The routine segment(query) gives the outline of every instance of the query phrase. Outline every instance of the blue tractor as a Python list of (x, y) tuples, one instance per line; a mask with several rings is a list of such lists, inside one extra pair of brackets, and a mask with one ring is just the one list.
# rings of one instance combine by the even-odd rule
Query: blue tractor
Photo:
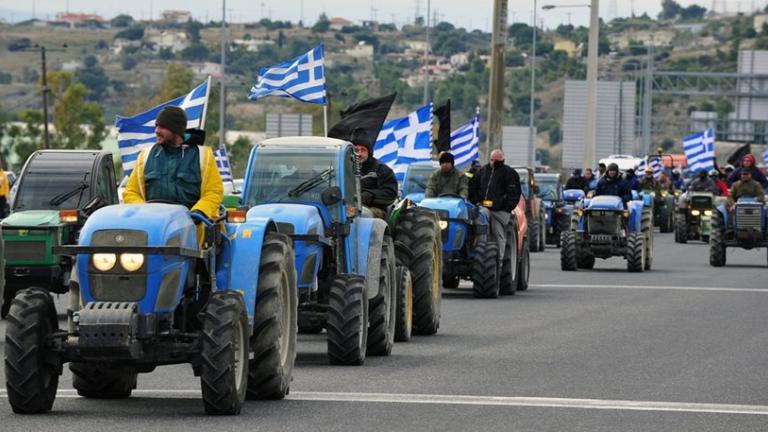
[(573, 271), (578, 268), (593, 269), (596, 258), (606, 259), (610, 257), (619, 256), (626, 259), (628, 272), (640, 272), (651, 269), (653, 244), (652, 229), (652, 218), (649, 209), (644, 207), (642, 201), (632, 199), (626, 208), (620, 198), (615, 196), (598, 196), (593, 198), (583, 200), (574, 210), (571, 230), (561, 233), (561, 269), (567, 271)]
[[(348, 142), (332, 138), (312, 137), (287, 137), (266, 140), (253, 148), (246, 173), (242, 202), (248, 210), (248, 217), (268, 218), (275, 221), (279, 231), (289, 236), (294, 242), (299, 296), (299, 331), (303, 333), (319, 333), (326, 329), (328, 357), (331, 364), (362, 365), (367, 355), (389, 355), (399, 329), (403, 337), (410, 337), (411, 315), (398, 314), (398, 306), (403, 310), (414, 307), (410, 299), (401, 298), (410, 287), (408, 272), (396, 265), (395, 244), (397, 240), (386, 221), (372, 217), (360, 203), (360, 177), (353, 146)], [(405, 321), (400, 329), (398, 317)]]
[(401, 198), (409, 200), (417, 204), (421, 202), (425, 197), (425, 192), (428, 183), (433, 173), (439, 168), (439, 164), (435, 161), (430, 162), (418, 162), (410, 164), (407, 168), (401, 188)]
[(737, 247), (745, 249), (751, 249), (761, 247), (768, 247), (768, 211), (764, 203), (759, 202), (753, 197), (743, 197), (738, 199), (730, 212), (725, 202), (719, 202), (713, 212), (711, 221), (710, 244), (710, 265), (720, 268), (726, 264), (726, 247)]
[(81, 229), (77, 246), (55, 246), (54, 253), (76, 257), (70, 292), (67, 329), (60, 329), (52, 297), (45, 288), (33, 287), (18, 292), (10, 307), (5, 345), (7, 397), (16, 413), (39, 413), (52, 409), (63, 364), (70, 361), (74, 387), (81, 396), (96, 398), (126, 398), (136, 386), (138, 373), (152, 372), (159, 365), (191, 363), (195, 375), (200, 376), (205, 411), (209, 414), (239, 414), (245, 399), (281, 399), (288, 393), (294, 368), (297, 321), (295, 312), (297, 297), (294, 258), (290, 238), (278, 232), (278, 226), (271, 219), (232, 214), (210, 221), (180, 205), (157, 201), (139, 205), (113, 205), (95, 211)]
[(536, 179), (539, 190), (538, 196), (542, 199), (545, 213), (545, 243), (560, 247), (560, 234), (570, 228), (570, 213), (568, 208), (568, 204), (563, 198), (563, 187), (561, 177), (559, 173), (537, 173)]

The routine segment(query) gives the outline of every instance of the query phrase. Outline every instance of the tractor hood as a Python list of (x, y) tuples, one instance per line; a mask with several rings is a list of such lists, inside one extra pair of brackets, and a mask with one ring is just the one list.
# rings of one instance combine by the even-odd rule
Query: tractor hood
[(466, 203), (463, 199), (454, 197), (437, 197), (435, 198), (426, 198), (420, 202), (419, 206), (435, 210), (447, 212), (450, 218), (457, 219), (468, 219), (468, 212)]
[(103, 230), (128, 230), (143, 231), (148, 234), (148, 245), (161, 246), (167, 245), (172, 238), (174, 243), (178, 242), (179, 246), (197, 249), (196, 230), (186, 208), (180, 205), (168, 204), (150, 203), (148, 204), (128, 204), (107, 206), (96, 211), (88, 219), (82, 229), (79, 242), (81, 246), (89, 246), (94, 233)]
[(61, 225), (58, 210), (27, 210), (13, 213), (1, 221), (0, 225), (5, 226), (41, 227), (51, 227)]
[(619, 211), (624, 209), (624, 205), (620, 197), (615, 196), (601, 195), (592, 198), (589, 203), (587, 209), (590, 210), (619, 210)]
[(299, 234), (324, 235), (323, 220), (317, 207), (311, 205), (284, 203), (277, 203), (275, 204), (268, 204), (258, 205), (248, 210), (246, 218), (250, 220), (255, 217), (270, 218), (276, 222), (280, 232), (287, 234)]

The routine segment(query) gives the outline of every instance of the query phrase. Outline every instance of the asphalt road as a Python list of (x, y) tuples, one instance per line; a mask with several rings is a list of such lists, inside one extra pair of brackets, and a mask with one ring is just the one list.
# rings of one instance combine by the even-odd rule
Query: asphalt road
[(78, 397), (71, 389), (71, 376), (67, 370), (61, 379), (60, 392), (51, 414), (25, 417), (11, 413), (4, 390), (0, 391), (0, 431), (74, 430), (223, 431), (336, 431), (501, 431), (768, 431), (768, 395), (766, 250), (728, 250), (728, 266), (717, 270), (708, 265), (708, 246), (695, 242), (684, 246), (673, 243), (672, 234), (656, 235), (654, 268), (650, 273), (628, 274), (622, 259), (598, 260), (595, 270), (564, 273), (559, 269), (559, 253), (555, 248), (533, 255), (531, 290), (496, 300), (475, 300), (467, 289), (450, 290), (444, 295), (442, 324), (438, 335), (396, 345), (390, 358), (369, 358), (363, 367), (334, 367), (327, 365), (324, 336), (301, 336), (291, 395), (284, 401), (248, 402), (238, 417), (205, 417), (198, 382), (187, 366), (164, 367), (139, 378), (139, 387), (131, 399), (118, 401), (89, 400)]

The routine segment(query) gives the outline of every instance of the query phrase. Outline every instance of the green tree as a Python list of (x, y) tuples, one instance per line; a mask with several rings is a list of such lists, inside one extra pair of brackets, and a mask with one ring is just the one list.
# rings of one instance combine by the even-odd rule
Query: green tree
[(134, 24), (134, 20), (132, 16), (124, 14), (120, 14), (109, 21), (111, 26), (117, 28), (123, 28), (128, 27)]
[(42, 133), (43, 129), (42, 122), (43, 118), (40, 110), (24, 110), (17, 116), (24, 126), (14, 125), (8, 128), (7, 135), (9, 139), (10, 145), (18, 159), (23, 164), (33, 152), (41, 148), (43, 142)]
[(199, 44), (201, 41), (200, 30), (204, 27), (201, 23), (190, 18), (184, 25), (184, 30), (190, 40), (192, 44)]
[(110, 81), (103, 68), (101, 68), (95, 56), (87, 56), (84, 61), (84, 67), (78, 68), (75, 74), (76, 80), (80, 82), (89, 90), (88, 99), (92, 101), (101, 101), (105, 97)]
[(321, 13), (317, 21), (312, 28), (312, 32), (319, 33), (323, 33), (327, 32), (330, 28), (330, 22), (325, 13)]
[(131, 40), (140, 40), (144, 37), (144, 33), (145, 29), (142, 25), (134, 25), (123, 30), (119, 32), (115, 35), (115, 39), (119, 39), (119, 38)]
[(673, 0), (662, 0), (662, 9), (658, 16), (659, 20), (672, 20), (676, 18), (681, 14), (682, 8), (680, 4)]
[(680, 16), (681, 20), (686, 21), (699, 21), (703, 19), (707, 11), (707, 9), (698, 5), (694, 4), (692, 5), (680, 10)]
[(209, 56), (210, 52), (208, 48), (203, 44), (198, 42), (190, 44), (187, 48), (183, 49), (180, 54), (182, 59), (192, 61), (202, 61), (206, 60)]
[(98, 104), (87, 101), (88, 89), (81, 83), (76, 81), (73, 75), (68, 72), (48, 72), (48, 82), (54, 96), (53, 117), (53, 124), (55, 129), (53, 147), (66, 149), (91, 148), (100, 148), (100, 144), (106, 136), (103, 112)]
[(250, 139), (244, 136), (240, 136), (235, 141), (228, 149), (228, 153), (232, 171), (234, 178), (243, 178), (247, 167), (248, 160), (253, 144)]

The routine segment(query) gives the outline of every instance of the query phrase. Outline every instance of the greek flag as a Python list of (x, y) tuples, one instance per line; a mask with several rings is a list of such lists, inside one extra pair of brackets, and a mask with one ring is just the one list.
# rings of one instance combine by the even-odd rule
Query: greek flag
[(478, 159), (479, 153), (480, 128), (479, 127), (479, 114), (477, 114), (470, 122), (460, 127), (451, 133), (451, 152), (455, 159), (455, 167), (464, 167), (473, 161)]
[(377, 159), (392, 168), (395, 173), (398, 182), (402, 182), (408, 165), (412, 163), (432, 160), (432, 102), (406, 116), (386, 122), (382, 127), (374, 146), (374, 154)]
[(714, 145), (715, 141), (713, 128), (710, 128), (705, 131), (688, 136), (683, 139), (683, 149), (688, 161), (688, 168), (690, 172), (697, 172), (701, 170), (712, 170), (715, 166), (715, 156)]
[(636, 175), (639, 177), (645, 177), (645, 172), (646, 166), (650, 166), (653, 171), (653, 177), (657, 179), (659, 178), (663, 171), (663, 166), (661, 160), (658, 158), (651, 158), (649, 161), (647, 157), (643, 159), (638, 165), (635, 170)]
[(228, 157), (227, 153), (225, 148), (221, 148), (213, 151), (217, 167), (221, 176), (222, 182), (233, 182), (234, 180), (232, 174)]
[(764, 163), (767, 167), (768, 165), (768, 149), (767, 149), (762, 153)]
[(326, 105), (326, 90), (324, 68), (324, 47), (322, 44), (303, 55), (279, 64), (269, 68), (260, 68), (258, 82), (251, 89), (248, 98), (254, 100), (271, 95), (282, 97), (291, 97), (303, 102)]
[(196, 87), (189, 93), (161, 104), (147, 111), (132, 117), (125, 117), (117, 116), (115, 125), (118, 132), (118, 145), (121, 156), (122, 167), (125, 175), (130, 176), (141, 150), (156, 143), (155, 128), (155, 120), (157, 116), (164, 107), (169, 105), (178, 106), (184, 109), (188, 119), (187, 128), (202, 128), (205, 121), (205, 114), (210, 88), (210, 77), (206, 81)]

